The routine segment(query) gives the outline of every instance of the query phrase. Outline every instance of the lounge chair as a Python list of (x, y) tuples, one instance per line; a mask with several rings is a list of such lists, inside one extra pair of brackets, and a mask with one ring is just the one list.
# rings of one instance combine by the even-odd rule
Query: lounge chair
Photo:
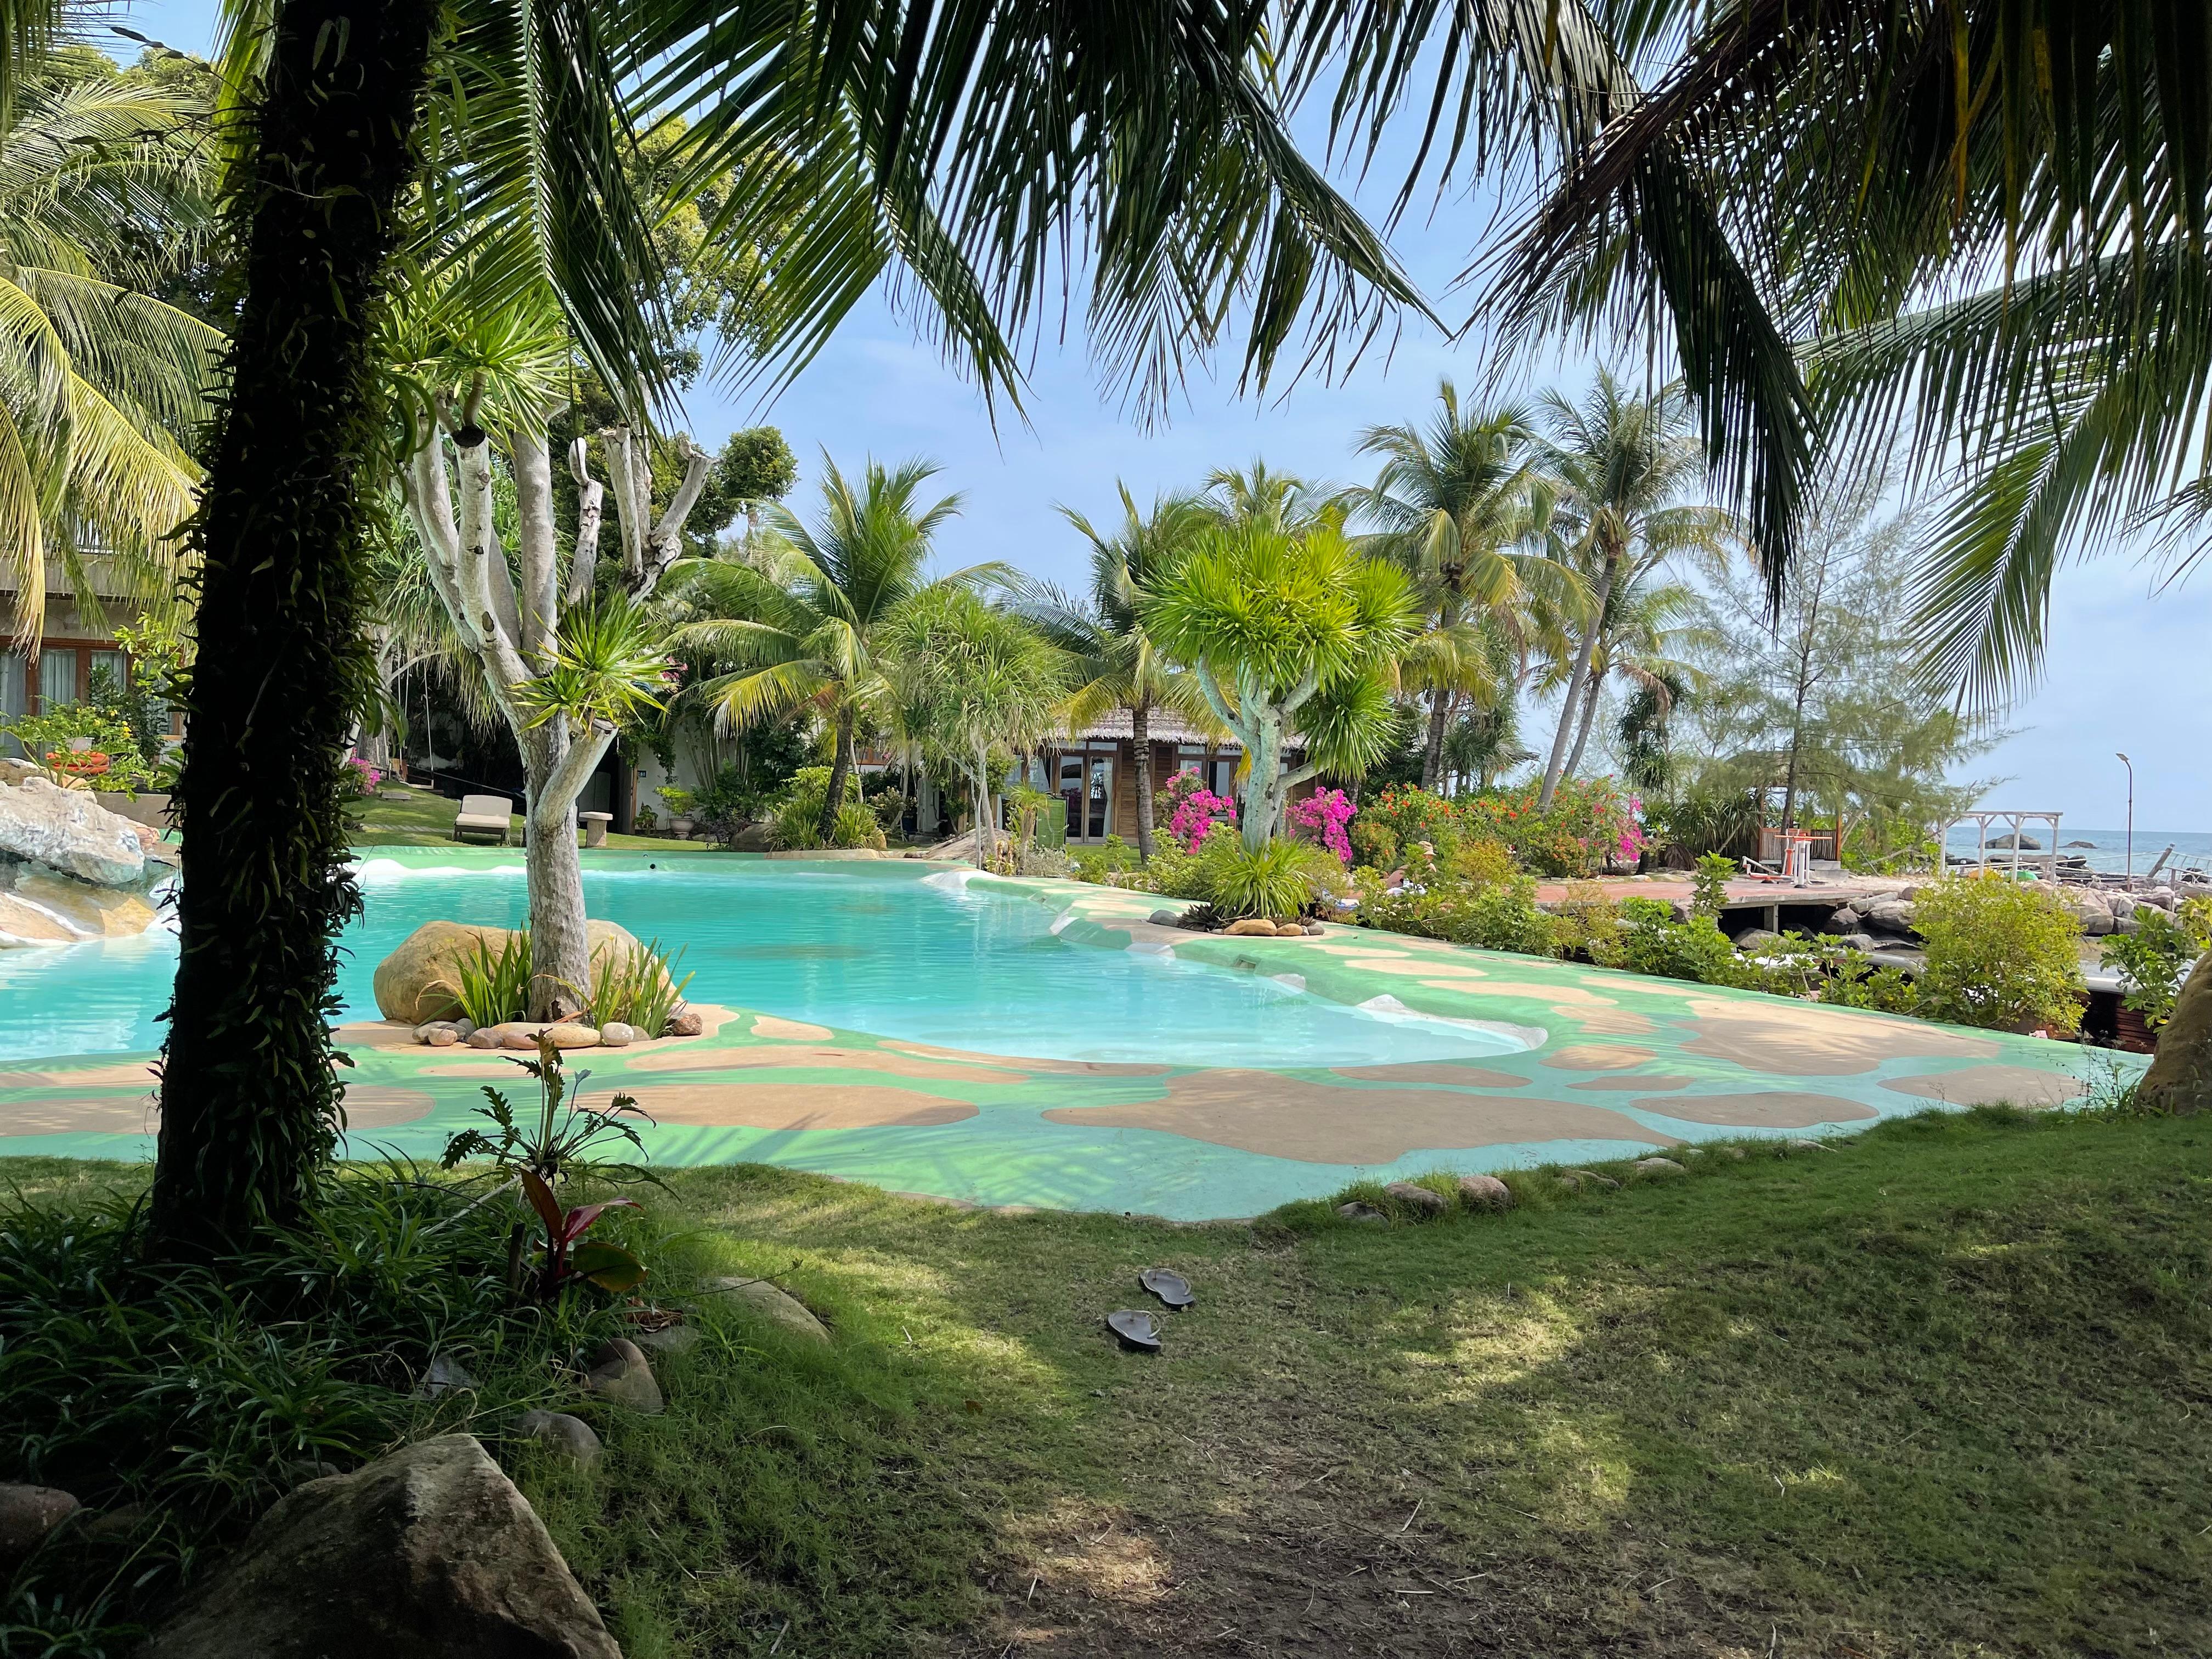
[(452, 838), (457, 842), (481, 838), (495, 839), (503, 847), (507, 842), (511, 816), (511, 802), (504, 796), (470, 795), (463, 797), (453, 823)]

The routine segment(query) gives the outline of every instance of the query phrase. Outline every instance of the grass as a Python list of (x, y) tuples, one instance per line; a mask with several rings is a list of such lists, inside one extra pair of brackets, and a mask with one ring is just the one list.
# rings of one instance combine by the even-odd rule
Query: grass
[[(422, 793), (400, 802), (374, 797), (349, 808), (352, 823), (348, 840), (356, 846), (453, 847), (451, 830), (459, 802), (447, 798)], [(647, 836), (608, 834), (605, 845), (608, 850), (633, 851), (713, 850), (713, 843)], [(522, 824), (519, 814), (513, 819), (510, 841), (519, 848)]]
[[(707, 1315), (702, 1346), (659, 1365), (672, 1403), (659, 1420), (596, 1416), (610, 1455), (588, 1475), (500, 1449), (635, 1659), (694, 1656), (1516, 1653), (1890, 1656), (2198, 1654), (2211, 1651), (2212, 1121), (1982, 1112), (1888, 1122), (1834, 1150), (1686, 1155), (1689, 1173), (1567, 1189), (1545, 1171), (1512, 1175), (1514, 1212), (1361, 1226), (1308, 1203), (1248, 1224), (1187, 1226), (1113, 1217), (969, 1212), (760, 1166), (671, 1172), (636, 1235), (671, 1294), (708, 1271), (772, 1274), (825, 1315), (837, 1340), (811, 1346), (730, 1310)], [(1099, 1316), (1145, 1302), (1133, 1275), (1150, 1264), (1188, 1273), (1200, 1296), (1155, 1359), (1118, 1352)], [(57, 1200), (111, 1179), (78, 1166), (9, 1164)]]

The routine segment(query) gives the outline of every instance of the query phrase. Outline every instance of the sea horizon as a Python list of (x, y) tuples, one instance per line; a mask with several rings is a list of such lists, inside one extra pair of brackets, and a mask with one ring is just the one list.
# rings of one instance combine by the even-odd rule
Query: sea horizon
[[(2137, 875), (2146, 873), (2169, 846), (2174, 849), (2161, 873), (2182, 869), (2212, 867), (2212, 832), (2175, 831), (2137, 827), (2133, 832), (2133, 870)], [(2090, 868), (2100, 872), (2123, 873), (2128, 866), (2128, 832), (2124, 829), (2078, 829), (2062, 821), (2058, 834), (2058, 852), (2083, 857)], [(1954, 825), (1947, 839), (1947, 849), (1954, 855), (1974, 851), (1978, 841), (1978, 825)], [(2030, 839), (2044, 840), (2033, 823), (2023, 831)], [(1991, 826), (1991, 839), (2008, 831)]]

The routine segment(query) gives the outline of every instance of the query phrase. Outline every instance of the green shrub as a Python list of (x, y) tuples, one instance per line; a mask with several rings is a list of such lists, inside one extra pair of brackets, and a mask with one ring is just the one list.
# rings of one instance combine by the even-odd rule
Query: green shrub
[(1602, 963), (1613, 960), (1619, 951), (1623, 926), (1620, 907), (1596, 881), (1571, 881), (1554, 915), (1553, 951), (1563, 957), (1583, 954), (1594, 962)]
[(860, 778), (856, 772), (847, 776), (847, 800), (838, 809), (830, 836), (825, 842), (817, 831), (830, 785), (830, 767), (802, 768), (793, 777), (792, 790), (775, 815), (769, 830), (770, 844), (779, 850), (815, 850), (823, 848), (885, 848), (888, 843), (873, 812), (866, 805)]
[(1463, 838), (1461, 815), (1453, 802), (1416, 787), (1401, 786), (1384, 789), (1372, 800), (1363, 804), (1346, 830), (1352, 846), (1355, 863), (1388, 871), (1396, 868), (1418, 843), (1428, 842), (1436, 859), (1447, 860), (1458, 849)]
[(595, 1028), (615, 1021), (637, 1027), (651, 1038), (662, 1035), (683, 1001), (682, 994), (694, 975), (686, 972), (679, 981), (674, 974), (683, 951), (670, 957), (656, 939), (635, 944), (626, 952), (610, 950), (600, 952), (593, 964), (592, 984), (587, 1011), (590, 1022)]
[(1538, 786), (1481, 796), (1460, 803), (1460, 835), (1468, 837), (1490, 837), (1506, 844), (1523, 867), (1544, 876), (1594, 877), (1610, 859), (1632, 860), (1646, 842), (1635, 817), (1636, 803), (1623, 794), (1613, 779), (1565, 780), (1558, 787), (1550, 808), (1538, 809)]
[(1671, 906), (1660, 901), (1631, 897), (1621, 905), (1624, 925), (1609, 964), (1639, 973), (1713, 985), (1747, 988), (1757, 982), (1757, 971), (1738, 955), (1733, 944), (1709, 915), (1694, 915), (1686, 921), (1675, 919)]
[(1925, 1017), (1993, 1030), (2023, 1030), (2039, 1028), (2067, 1035), (2077, 1029), (2084, 996), (2078, 949), (2080, 922), (2054, 892), (1992, 875), (1950, 878), (1922, 889), (1915, 904), (1913, 925), (1923, 939), (1927, 963), (1918, 982), (1920, 1011)]
[(1438, 861), (1440, 867), (1449, 878), (1480, 889), (1510, 883), (1520, 872), (1510, 849), (1502, 842), (1493, 838), (1482, 837), (1469, 841)]
[(1920, 1013), (1919, 988), (1912, 979), (1896, 968), (1877, 967), (1863, 952), (1841, 946), (1831, 972), (1820, 988), (1820, 1000), (1828, 1004), (1906, 1015)]
[(1554, 954), (1559, 946), (1559, 920), (1540, 908), (1535, 901), (1534, 879), (1524, 876), (1478, 891), (1466, 905), (1463, 921), (1449, 937), (1457, 942), (1490, 950), (1540, 956)]
[(477, 941), (472, 957), (459, 963), (458, 995), (465, 1018), (482, 1028), (523, 1018), (527, 1010), (532, 969), (530, 936), (526, 929), (510, 933), (495, 954), (482, 939)]
[(1698, 856), (1691, 877), (1693, 892), (1692, 906), (1694, 914), (1717, 921), (1725, 906), (1727, 884), (1738, 868), (1728, 857), (1713, 852)]
[(1341, 866), (1326, 848), (1281, 836), (1272, 837), (1257, 848), (1247, 849), (1235, 830), (1224, 824), (1208, 834), (1196, 859), (1203, 890), (1198, 896), (1231, 918), (1256, 917), (1286, 919), (1301, 915), (1320, 893), (1341, 878)]
[(2146, 1026), (2154, 1033), (2171, 1019), (2185, 972), (2198, 956), (2212, 945), (2212, 908), (2203, 899), (2185, 901), (2178, 916), (2153, 905), (2139, 905), (2135, 913), (2136, 932), (2111, 935), (2105, 945), (2106, 959), (2120, 971), (2124, 981), (2124, 1005), (2142, 1015)]

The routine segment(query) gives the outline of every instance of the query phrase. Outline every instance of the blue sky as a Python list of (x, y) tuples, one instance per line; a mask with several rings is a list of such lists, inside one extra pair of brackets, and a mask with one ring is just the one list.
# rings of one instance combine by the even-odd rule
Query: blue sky
[[(793, 503), (805, 513), (823, 450), (849, 471), (870, 455), (889, 460), (921, 455), (940, 464), (942, 489), (963, 494), (965, 509), (943, 537), (947, 557), (961, 564), (996, 558), (1060, 580), (1077, 574), (1082, 548), (1055, 508), (1063, 502), (1100, 520), (1117, 514), (1117, 478), (1145, 501), (1157, 491), (1195, 484), (1211, 467), (1264, 457), (1273, 468), (1348, 481), (1368, 471), (1352, 453), (1355, 434), (1366, 425), (1425, 418), (1442, 374), (1471, 387), (1487, 369), (1480, 341), (1455, 345), (1418, 323), (1338, 385), (1309, 381), (1264, 402), (1237, 398), (1233, 358), (1217, 381), (1196, 378), (1165, 430), (1142, 431), (1092, 374), (1079, 344), (1039, 352), (1027, 396), (1030, 424), (992, 423), (979, 396), (877, 302), (858, 311), (807, 372), (768, 410), (710, 386), (696, 390), (688, 407), (693, 432), (710, 447), (733, 428), (767, 420), (782, 428), (804, 469)], [(2113, 751), (2125, 749), (2136, 762), (2136, 823), (2146, 830), (2212, 830), (2212, 699), (2204, 696), (2208, 636), (2212, 636), (2212, 580), (2154, 592), (2154, 574), (2123, 553), (2069, 568), (2056, 584), (2048, 677), (2005, 721), (2014, 735), (1971, 769), (1972, 776), (2006, 778), (1986, 798), (1990, 805), (2064, 811), (2073, 828), (2118, 828), (2123, 816), (2124, 773)], [(1442, 294), (1480, 229), (1474, 208), (1449, 205), (1395, 239), (1411, 274), (1432, 295)], [(211, 35), (211, 0), (140, 0), (127, 13), (131, 25), (184, 51), (205, 52)], [(1521, 366), (1522, 385), (1578, 386), (1589, 368), (1574, 358)]]

